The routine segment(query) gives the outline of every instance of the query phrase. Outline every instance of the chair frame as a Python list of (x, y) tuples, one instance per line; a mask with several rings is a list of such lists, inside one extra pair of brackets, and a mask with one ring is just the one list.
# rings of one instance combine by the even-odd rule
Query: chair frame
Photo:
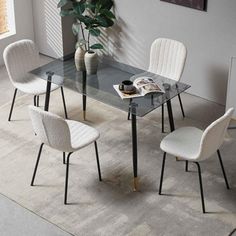
[[(39, 52), (35, 44), (32, 40), (27, 39), (23, 39), (10, 44), (4, 49), (3, 56), (9, 78), (14, 87), (15, 88), (8, 118), (8, 121), (11, 121), (13, 111), (17, 93), (18, 89), (26, 94), (33, 95), (33, 102), (34, 106), (39, 106), (39, 96), (46, 93), (46, 86), (44, 91), (43, 87), (39, 90), (33, 91), (29, 89), (28, 91), (24, 92), (24, 84), (26, 84), (30, 81), (27, 80), (27, 73), (33, 69), (40, 66), (40, 61)], [(55, 89), (61, 88), (61, 93), (66, 120), (68, 118), (65, 99), (64, 94), (63, 87), (58, 85)], [(20, 64), (19, 61), (22, 56), (24, 60)], [(37, 88), (37, 83), (33, 86)], [(16, 83), (19, 83), (18, 86)]]
[[(9, 123), (11, 120), (12, 115), (14, 106), (17, 93), (18, 89), (16, 87), (14, 93), (11, 106), (8, 118)], [(60, 87), (61, 91), (62, 100), (64, 109), (65, 118), (68, 119), (68, 117), (66, 105), (64, 93), (63, 87)], [(34, 106), (40, 107), (39, 106), (39, 96), (41, 95), (34, 95), (33, 102)]]
[[(157, 44), (157, 42), (160, 43), (160, 40), (169, 40), (167, 41), (174, 43), (172, 42), (177, 42), (178, 44), (182, 44), (185, 48), (185, 55), (183, 60), (183, 64), (180, 75), (175, 79), (172, 77), (169, 78), (174, 80), (179, 81), (182, 75), (184, 68), (187, 55), (187, 50), (185, 46), (180, 42), (172, 39), (162, 38), (158, 38), (152, 42), (150, 53), (150, 59), (148, 72), (150, 70), (153, 53), (152, 51), (153, 46)], [(161, 118), (162, 129), (162, 133), (165, 133), (164, 124), (164, 104), (162, 104), (161, 113), (162, 113)], [(181, 110), (183, 118), (185, 118), (185, 114), (184, 110), (183, 105), (180, 94), (178, 94), (178, 98), (180, 105)], [(130, 108), (128, 111), (128, 115), (127, 120), (130, 120)], [(132, 101), (132, 99), (131, 98), (130, 101), (130, 105)], [(153, 104), (153, 97), (151, 101)]]
[[(68, 187), (69, 171), (70, 157), (73, 153), (74, 152), (69, 152), (66, 158), (66, 152), (63, 152), (63, 164), (66, 164), (66, 168), (65, 183), (64, 201), (65, 206), (67, 203), (68, 205), (67, 199), (68, 191)], [(34, 183), (36, 174), (42, 151), (44, 144), (43, 142), (40, 146), (38, 154), (36, 161), (34, 170), (30, 185), (33, 186), (34, 186)], [(98, 171), (99, 181), (102, 181), (102, 177), (101, 174), (99, 158), (98, 151), (97, 143), (95, 140), (94, 142), (96, 157)]]
[[(195, 162), (193, 161), (197, 166), (199, 179), (200, 191), (201, 197), (202, 209), (203, 213), (206, 213), (205, 206), (204, 196), (202, 180), (201, 169), (200, 163), (199, 162)], [(166, 154), (168, 153), (164, 152), (163, 157), (162, 163), (161, 174), (159, 188), (159, 195), (162, 195), (162, 191), (163, 179), (165, 166)], [(227, 189), (230, 189), (227, 178), (225, 170), (221, 156), (219, 149), (218, 148), (217, 153), (218, 157), (222, 171), (226, 186)], [(188, 162), (190, 161), (186, 161), (185, 171), (188, 172)]]

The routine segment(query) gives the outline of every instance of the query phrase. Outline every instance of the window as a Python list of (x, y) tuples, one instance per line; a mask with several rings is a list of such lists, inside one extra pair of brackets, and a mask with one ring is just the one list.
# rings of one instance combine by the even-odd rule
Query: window
[(9, 30), (7, 15), (7, 5), (6, 1), (8, 0), (0, 0), (0, 34), (2, 34), (8, 32)]
[(0, 39), (10, 36), (16, 33), (15, 27), (15, 23), (14, 6), (14, 0), (0, 0)]

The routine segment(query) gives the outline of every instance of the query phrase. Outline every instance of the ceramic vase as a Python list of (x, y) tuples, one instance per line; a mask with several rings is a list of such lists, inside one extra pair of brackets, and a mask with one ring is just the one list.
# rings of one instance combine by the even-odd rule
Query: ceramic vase
[(84, 59), (85, 55), (85, 50), (82, 49), (84, 48), (78, 47), (75, 53), (74, 60), (75, 60), (75, 64), (77, 71), (85, 71), (85, 63)]
[(97, 73), (98, 63), (98, 56), (96, 52), (92, 51), (87, 51), (89, 52), (86, 52), (84, 57), (85, 63), (85, 65), (86, 71), (88, 75), (96, 74)]

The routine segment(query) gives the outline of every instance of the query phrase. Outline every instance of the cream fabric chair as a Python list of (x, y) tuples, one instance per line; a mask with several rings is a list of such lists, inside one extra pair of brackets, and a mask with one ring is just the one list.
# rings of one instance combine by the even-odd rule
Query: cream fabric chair
[(71, 154), (76, 151), (85, 147), (90, 144), (94, 143), (96, 155), (98, 171), (100, 181), (102, 180), (101, 176), (97, 145), (96, 141), (99, 137), (99, 132), (95, 129), (89, 126), (79, 122), (71, 120), (66, 120), (56, 115), (49, 112), (44, 111), (34, 106), (29, 106), (29, 111), (32, 122), (33, 128), (35, 133), (40, 140), (41, 144), (38, 155), (32, 179), (31, 186), (33, 186), (36, 173), (42, 150), (44, 144), (52, 148), (63, 152), (63, 162), (65, 165), (65, 153), (68, 153), (67, 157), (66, 166), (65, 192), (64, 199), (64, 204), (67, 204), (68, 174), (69, 176), (69, 162)]
[(162, 187), (163, 177), (165, 165), (166, 153), (170, 154), (174, 157), (178, 157), (183, 160), (186, 160), (186, 171), (188, 171), (188, 161), (195, 163), (197, 165), (199, 178), (200, 187), (203, 213), (205, 213), (205, 207), (203, 191), (200, 162), (204, 161), (211, 157), (215, 152), (217, 152), (223, 174), (225, 181), (227, 189), (229, 189), (229, 186), (224, 168), (219, 149), (223, 143), (226, 132), (228, 126), (234, 110), (233, 108), (230, 108), (224, 115), (215, 121), (210, 125), (203, 131), (197, 128), (193, 127), (184, 127), (176, 130), (165, 137), (162, 141), (160, 145), (161, 149), (164, 151), (159, 190), (160, 196), (162, 192)]
[[(34, 105), (39, 107), (39, 95), (46, 94), (46, 82), (38, 77), (28, 73), (30, 71), (40, 66), (40, 61), (39, 54), (33, 41), (25, 39), (26, 40), (21, 40), (13, 43), (7, 46), (4, 51), (3, 56), (9, 77), (12, 83), (15, 88), (15, 90), (11, 107), (9, 116), (8, 121), (10, 121), (14, 105), (16, 95), (18, 90), (28, 94), (34, 95)], [(62, 98), (65, 112), (65, 116), (67, 119), (67, 114), (64, 95), (63, 87), (58, 85), (52, 84), (51, 87), (51, 92), (61, 87)]]
[[(152, 44), (150, 54), (150, 60), (149, 67), (148, 71), (168, 78), (177, 81), (179, 81), (182, 75), (184, 68), (187, 55), (187, 50), (184, 44), (178, 41), (172, 39), (162, 38), (157, 38)], [(178, 97), (183, 117), (185, 117), (185, 115), (180, 95), (178, 93)], [(164, 132), (164, 105), (162, 105), (162, 132)]]

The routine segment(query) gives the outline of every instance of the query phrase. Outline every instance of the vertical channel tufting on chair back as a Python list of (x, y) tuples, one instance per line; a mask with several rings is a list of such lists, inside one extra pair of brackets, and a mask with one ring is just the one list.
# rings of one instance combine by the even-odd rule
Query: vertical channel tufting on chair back
[(31, 117), (32, 122), (34, 131), (43, 144), (44, 143), (53, 148), (58, 150), (65, 151), (65, 150), (69, 152), (73, 150), (71, 146), (71, 142), (70, 131), (68, 126), (65, 120), (59, 116), (49, 112), (44, 111), (37, 107), (33, 106), (29, 106), (30, 117)]
[(27, 72), (28, 72), (35, 68), (39, 66), (39, 54), (33, 41), (24, 39), (26, 40), (21, 40), (13, 43), (7, 46), (4, 51), (3, 55), (5, 64), (10, 78), (13, 83), (16, 82), (23, 82), (28, 79), (27, 78)]
[(200, 153), (199, 158), (200, 160), (204, 160), (208, 158), (217, 151), (222, 144), (224, 140), (226, 132), (227, 129), (230, 121), (233, 114), (234, 109), (230, 108), (225, 114), (208, 126), (204, 132), (201, 140), (200, 149)]
[(184, 44), (175, 40), (163, 38), (158, 38), (153, 42), (151, 47), (150, 58), (149, 71), (174, 80), (179, 81), (183, 72), (184, 67), (187, 55), (187, 50)]

